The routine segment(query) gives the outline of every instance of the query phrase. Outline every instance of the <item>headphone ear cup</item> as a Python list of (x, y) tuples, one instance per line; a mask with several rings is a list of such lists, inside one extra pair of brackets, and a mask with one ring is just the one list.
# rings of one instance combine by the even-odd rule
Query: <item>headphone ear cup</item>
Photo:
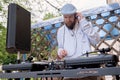
[(78, 19), (78, 16), (75, 16), (75, 19)]
[(75, 13), (75, 19), (78, 19), (78, 17)]

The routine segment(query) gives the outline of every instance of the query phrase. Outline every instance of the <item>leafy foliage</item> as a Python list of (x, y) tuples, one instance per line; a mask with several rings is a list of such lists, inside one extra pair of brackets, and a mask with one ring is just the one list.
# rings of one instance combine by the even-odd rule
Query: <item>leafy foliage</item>
[(56, 17), (55, 15), (51, 13), (47, 13), (46, 15), (45, 13), (44, 20), (45, 20)]
[(0, 64), (6, 64), (11, 63), (15, 63), (16, 55), (14, 54), (8, 54), (6, 50), (6, 29), (3, 25), (2, 27), (2, 24), (0, 24)]

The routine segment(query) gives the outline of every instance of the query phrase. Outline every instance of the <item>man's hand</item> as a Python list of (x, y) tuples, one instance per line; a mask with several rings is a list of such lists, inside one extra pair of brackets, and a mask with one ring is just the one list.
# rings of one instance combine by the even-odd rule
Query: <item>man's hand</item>
[(61, 59), (65, 57), (66, 55), (67, 57), (67, 51), (65, 50), (61, 50), (60, 53), (59, 58)]
[(84, 16), (79, 12), (77, 12), (76, 15), (78, 19), (79, 22), (83, 17), (84, 19)]

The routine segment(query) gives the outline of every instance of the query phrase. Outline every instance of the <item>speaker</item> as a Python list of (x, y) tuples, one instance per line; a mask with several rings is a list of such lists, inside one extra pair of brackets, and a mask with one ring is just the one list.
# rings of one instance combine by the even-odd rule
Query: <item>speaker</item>
[(7, 24), (7, 28), (6, 43), (6, 50), (10, 53), (14, 53), (18, 52), (18, 51), (22, 53), (26, 53), (30, 51), (31, 47), (31, 16), (30, 12), (25, 9), (22, 7), (14, 3), (10, 3), (12, 4), (9, 4), (8, 9), (8, 15)]

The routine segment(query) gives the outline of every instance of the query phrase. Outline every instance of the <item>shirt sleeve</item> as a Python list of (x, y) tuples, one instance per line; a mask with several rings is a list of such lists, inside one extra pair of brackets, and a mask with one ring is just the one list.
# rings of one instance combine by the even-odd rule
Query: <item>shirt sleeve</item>
[(64, 43), (63, 42), (64, 37), (63, 39), (64, 35), (64, 32), (60, 29), (62, 28), (59, 28), (57, 33), (57, 37), (58, 47), (58, 52), (57, 50), (58, 56), (60, 55), (60, 51), (63, 50), (64, 46), (63, 48), (64, 44), (63, 46)]
[(82, 31), (86, 34), (91, 44), (95, 45), (100, 41), (100, 37), (97, 31), (95, 30), (94, 29), (90, 21), (89, 23), (84, 17), (80, 22), (80, 26), (82, 27)]

